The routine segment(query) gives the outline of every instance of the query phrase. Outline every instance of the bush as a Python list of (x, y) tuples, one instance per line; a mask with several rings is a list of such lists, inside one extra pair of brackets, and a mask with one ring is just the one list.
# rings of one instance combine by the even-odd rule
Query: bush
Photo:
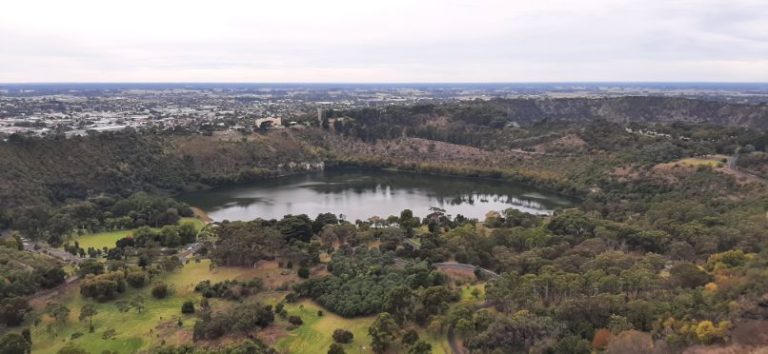
[(303, 324), (303, 319), (302, 321), (301, 317), (293, 315), (294, 316), (290, 316), (288, 320), (291, 324), (298, 326)]
[(305, 279), (309, 278), (310, 272), (309, 268), (307, 267), (300, 267), (297, 273), (298, 273), (298, 276)]
[(116, 330), (112, 329), (109, 329), (102, 333), (102, 339), (106, 340), (115, 337), (117, 334)]
[(298, 296), (296, 293), (292, 292), (290, 293), (288, 293), (285, 297), (285, 301), (289, 303), (294, 303), (298, 300)]
[(191, 314), (195, 313), (194, 303), (193, 302), (188, 300), (183, 303), (181, 307), (181, 312), (184, 314)]
[(265, 306), (258, 303), (240, 304), (239, 305), (223, 313), (217, 313), (211, 316), (204, 316), (194, 324), (193, 335), (194, 340), (205, 339), (215, 339), (231, 332), (248, 333), (257, 328), (263, 328), (274, 322), (274, 314), (271, 306)]
[(30, 351), (31, 345), (30, 343), (26, 341), (24, 337), (16, 333), (8, 333), (1, 337), (0, 338), (0, 354), (6, 354), (27, 353)]
[(163, 299), (167, 297), (169, 293), (169, 290), (167, 285), (163, 283), (159, 283), (154, 286), (151, 291), (153, 297), (157, 299)]
[(146, 276), (144, 272), (142, 271), (134, 271), (127, 274), (126, 280), (128, 284), (135, 288), (139, 288), (143, 287), (146, 283)]
[(88, 259), (81, 263), (78, 270), (79, 275), (84, 277), (89, 274), (99, 275), (104, 273), (104, 265), (100, 261), (93, 259)]
[(411, 329), (410, 328), (403, 336), (401, 340), (403, 344), (407, 346), (411, 346), (415, 344), (419, 339), (419, 335), (418, 334), (415, 330)]
[(337, 329), (333, 332), (332, 336), (335, 342), (345, 344), (351, 343), (354, 337), (353, 333), (347, 330), (341, 329)]
[(123, 277), (123, 273), (119, 272), (113, 272), (94, 276), (91, 274), (87, 275), (81, 282), (80, 289), (81, 296), (93, 298), (101, 302), (113, 299), (120, 293), (125, 292), (125, 283)]
[(344, 349), (340, 344), (336, 343), (332, 343), (329, 348), (328, 352), (326, 353), (331, 354), (345, 354), (345, 350)]

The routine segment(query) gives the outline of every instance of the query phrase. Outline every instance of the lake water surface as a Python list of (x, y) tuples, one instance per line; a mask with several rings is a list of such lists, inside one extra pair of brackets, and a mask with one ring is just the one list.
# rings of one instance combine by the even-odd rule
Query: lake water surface
[(184, 194), (179, 198), (193, 206), (203, 209), (214, 221), (231, 220), (251, 220), (257, 218), (278, 219), (287, 214), (306, 214), (313, 218), (320, 213), (331, 212), (335, 214), (343, 214), (348, 221), (365, 220), (373, 216), (399, 215), (403, 209), (411, 209), (415, 216), (422, 217), (430, 213), (430, 207), (444, 208), (450, 216), (462, 215), (483, 220), (487, 212), (513, 208), (536, 214), (550, 214), (554, 209), (571, 206), (573, 202), (567, 198), (526, 185), (486, 179), (428, 175), (415, 173), (373, 170), (332, 170), (322, 172), (284, 177), (248, 184)]

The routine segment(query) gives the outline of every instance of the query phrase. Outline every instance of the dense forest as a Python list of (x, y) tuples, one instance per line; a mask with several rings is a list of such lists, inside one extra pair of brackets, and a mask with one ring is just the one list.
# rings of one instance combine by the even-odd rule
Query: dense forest
[[(149, 332), (158, 339), (141, 349), (150, 353), (268, 353), (297, 350), (284, 342), (322, 321), (366, 321), (364, 333), (333, 327), (333, 338), (313, 338), (328, 353), (356, 352), (364, 345), (377, 352), (436, 353), (441, 339), (470, 353), (696, 353), (720, 350), (743, 352), (768, 345), (761, 333), (768, 331), (768, 197), (765, 107), (679, 99), (632, 97), (623, 99), (495, 100), (326, 112), (326, 121), (299, 129), (279, 129), (223, 137), (164, 132), (120, 132), (69, 139), (12, 139), (0, 144), (0, 193), (3, 236), (0, 243), (0, 263), (3, 333), (0, 352), (29, 351), (40, 340), (66, 344), (59, 353), (87, 353), (78, 338), (98, 330), (105, 341), (118, 335), (92, 320), (107, 312), (115, 316), (148, 316), (151, 311), (163, 314), (163, 321)], [(533, 215), (512, 209), (489, 212), (483, 220), (448, 215), (438, 209), (421, 219), (406, 209), (397, 217), (345, 221), (332, 210), (318, 215), (287, 215), (280, 219), (216, 222), (200, 228), (182, 221), (195, 215), (191, 207), (172, 198), (179, 191), (294, 173), (321, 166), (396, 168), (424, 173), (484, 177), (532, 184), (578, 198), (578, 206), (549, 215)], [(34, 294), (61, 286), (76, 274), (76, 302), (35, 303)], [(24, 248), (27, 239), (62, 249), (77, 259), (65, 273), (58, 257)], [(79, 235), (125, 231), (102, 249), (80, 247)], [(83, 332), (65, 333), (72, 306), (78, 306)], [(202, 279), (198, 277), (266, 269), (256, 276)], [(160, 304), (174, 305), (171, 320)], [(170, 342), (171, 338), (188, 338), (186, 343)], [(740, 120), (727, 119), (735, 111)]]

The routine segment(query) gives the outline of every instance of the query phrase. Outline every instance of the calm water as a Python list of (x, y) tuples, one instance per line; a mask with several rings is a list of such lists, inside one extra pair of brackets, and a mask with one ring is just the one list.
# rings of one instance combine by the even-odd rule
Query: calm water
[(411, 209), (417, 217), (430, 214), (430, 207), (444, 208), (452, 216), (460, 214), (470, 218), (484, 219), (486, 213), (492, 210), (500, 211), (511, 207), (535, 214), (550, 214), (555, 208), (571, 206), (572, 202), (566, 198), (528, 186), (493, 180), (425, 175), (412, 173), (371, 170), (357, 171), (335, 170), (287, 177), (250, 184), (185, 194), (180, 199), (207, 212), (211, 218), (217, 221), (228, 220), (251, 220), (258, 217), (266, 219), (281, 218), (287, 214), (306, 214), (314, 218), (317, 214), (327, 212), (344, 215), (346, 220), (353, 221), (357, 219), (365, 220), (373, 216), (386, 217), (390, 215), (399, 215), (403, 209)]

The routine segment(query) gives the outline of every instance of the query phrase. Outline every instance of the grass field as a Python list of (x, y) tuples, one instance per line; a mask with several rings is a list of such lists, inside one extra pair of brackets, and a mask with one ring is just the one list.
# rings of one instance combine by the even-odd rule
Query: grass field
[(724, 166), (727, 160), (727, 156), (723, 155), (708, 155), (704, 156), (685, 158), (671, 162), (663, 163), (656, 165), (655, 169), (669, 169), (677, 167), (682, 167), (695, 168), (703, 166), (707, 166), (713, 168), (720, 168)]
[[(285, 308), (289, 315), (298, 315), (303, 319), (303, 324), (297, 328), (287, 331), (273, 344), (274, 348), (281, 352), (304, 354), (325, 353), (333, 342), (332, 335), (335, 329), (345, 329), (352, 332), (354, 336), (353, 342), (344, 346), (346, 353), (354, 354), (359, 353), (371, 353), (370, 344), (370, 338), (368, 334), (368, 328), (375, 318), (374, 316), (351, 318), (344, 318), (329, 312), (310, 300), (303, 300), (294, 304), (287, 304)], [(450, 350), (446, 338), (442, 336), (433, 336), (420, 329), (420, 336), (432, 345), (432, 354), (448, 354)], [(318, 310), (323, 310), (323, 316), (318, 316)], [(281, 327), (286, 328), (282, 323), (278, 323)], [(402, 352), (395, 347), (395, 352)], [(283, 319), (277, 322), (286, 322)]]
[[(133, 308), (127, 312), (120, 312), (114, 302), (98, 303), (81, 298), (78, 285), (74, 284), (55, 297), (55, 301), (63, 304), (71, 310), (67, 323), (55, 324), (51, 318), (44, 316), (38, 325), (32, 327), (33, 353), (53, 354), (71, 341), (91, 353), (97, 354), (107, 350), (119, 353), (135, 353), (160, 344), (177, 345), (192, 342), (192, 327), (196, 319), (194, 315), (181, 315), (180, 310), (183, 301), (190, 300), (198, 304), (201, 296), (194, 292), (195, 285), (204, 279), (216, 282), (228, 279), (246, 280), (256, 277), (262, 278), (270, 289), (299, 281), (295, 273), (278, 267), (276, 262), (260, 262), (256, 268), (218, 267), (211, 269), (209, 260), (203, 260), (198, 263), (190, 262), (179, 271), (159, 277), (152, 282), (162, 281), (172, 287), (173, 293), (168, 298), (160, 300), (153, 298), (150, 293), (151, 285), (139, 290), (130, 288), (119, 299), (129, 301), (139, 295), (144, 297), (145, 312), (137, 313)], [(370, 339), (366, 332), (375, 317), (344, 318), (327, 311), (313, 301), (305, 299), (297, 303), (285, 305), (289, 315), (299, 315), (304, 321), (303, 325), (289, 330), (287, 320), (278, 318), (275, 324), (259, 333), (263, 340), (281, 352), (300, 353), (325, 353), (332, 342), (332, 332), (340, 327), (354, 333), (354, 342), (344, 346), (347, 353), (370, 353)], [(434, 354), (450, 353), (446, 336), (431, 335), (418, 328), (421, 337), (432, 345)], [(88, 323), (78, 321), (80, 310), (86, 303), (93, 303), (99, 312), (93, 319), (95, 333), (89, 333)], [(275, 304), (283, 298), (286, 292), (266, 291), (256, 297), (264, 303)], [(462, 298), (472, 302), (471, 287), (483, 287), (481, 285), (462, 288)], [(231, 303), (211, 300), (213, 308), (223, 308)], [(102, 337), (105, 331), (111, 329), (117, 333), (109, 340)], [(32, 303), (38, 309), (44, 307), (46, 303)], [(78, 338), (72, 340), (72, 334), (81, 334)], [(323, 310), (324, 315), (318, 316), (318, 310)], [(178, 327), (178, 319), (182, 319), (182, 326)]]
[(725, 156), (709, 156), (705, 157), (689, 158), (682, 159), (676, 162), (682, 165), (691, 167), (708, 166), (714, 168), (718, 167), (722, 167), (724, 163)]
[[(485, 298), (485, 283), (481, 283), (477, 284), (471, 285), (466, 285), (461, 288), (461, 302), (474, 302), (483, 301)], [(472, 293), (473, 289), (478, 289), (479, 293), (477, 299)]]
[[(127, 230), (124, 230), (105, 232), (75, 236), (70, 241), (78, 241), (79, 245), (84, 249), (88, 249), (89, 247), (93, 247), (97, 249), (101, 249), (105, 247), (111, 248), (115, 246), (116, 241), (127, 236), (132, 234), (136, 229), (131, 229)], [(193, 218), (183, 218), (179, 220), (179, 224), (190, 222), (194, 224), (197, 230), (201, 230), (204, 225), (204, 222), (197, 218)]]
[[(160, 343), (179, 344), (191, 341), (191, 328), (194, 323), (194, 315), (181, 315), (180, 308), (183, 301), (192, 300), (198, 304), (200, 296), (193, 291), (196, 284), (202, 280), (221, 281), (227, 279), (249, 279), (260, 275), (258, 269), (220, 267), (210, 270), (208, 259), (197, 263), (192, 262), (185, 265), (181, 271), (162, 276), (154, 281), (164, 281), (174, 289), (174, 294), (163, 300), (154, 299), (150, 293), (151, 285), (139, 290), (130, 288), (119, 298), (129, 300), (138, 295), (143, 295), (146, 310), (140, 314), (133, 310), (126, 312), (119, 312), (114, 302), (98, 303), (83, 299), (79, 294), (79, 286), (72, 286), (55, 299), (71, 310), (67, 324), (53, 324), (50, 318), (44, 317), (40, 324), (32, 328), (33, 346), (33, 353), (55, 353), (70, 340), (91, 353), (100, 353), (106, 349), (120, 353), (133, 353)], [(78, 322), (79, 311), (85, 303), (94, 303), (99, 313), (93, 318), (95, 333), (89, 333), (87, 323)], [(114, 329), (117, 334), (113, 339), (103, 339), (102, 334), (109, 329)], [(78, 339), (70, 339), (73, 333), (83, 333)], [(179, 330), (177, 320), (181, 317), (184, 326)]]

